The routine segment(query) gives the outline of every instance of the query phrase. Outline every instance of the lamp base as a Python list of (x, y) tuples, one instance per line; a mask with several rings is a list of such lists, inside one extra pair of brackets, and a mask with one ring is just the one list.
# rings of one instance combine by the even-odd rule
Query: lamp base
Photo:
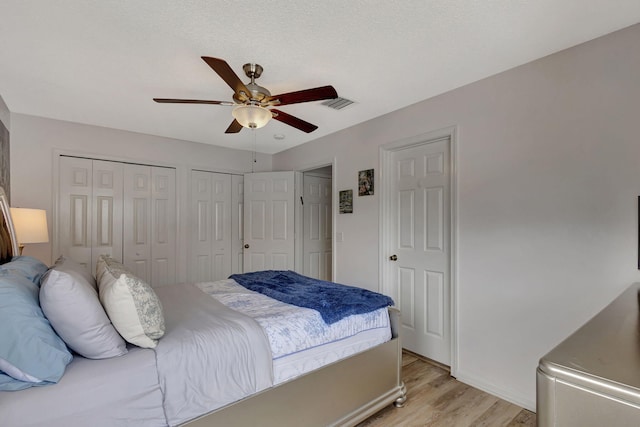
[(21, 257), (23, 252), (24, 246), (24, 244), (19, 244), (19, 254)]

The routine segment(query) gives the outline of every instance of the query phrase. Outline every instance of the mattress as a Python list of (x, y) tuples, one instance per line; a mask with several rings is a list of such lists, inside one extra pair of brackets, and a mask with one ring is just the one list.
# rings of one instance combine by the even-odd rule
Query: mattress
[(40, 387), (34, 387), (16, 392), (4, 392), (0, 394), (0, 426), (93, 426), (98, 427), (131, 426), (155, 427), (167, 425), (162, 405), (163, 398), (159, 385), (154, 351), (131, 346), (127, 354), (115, 358), (100, 360), (91, 360), (76, 356), (66, 369), (65, 373), (58, 384)]
[(383, 308), (367, 313), (348, 316), (328, 326), (317, 311), (284, 303), (259, 293), (248, 290), (231, 279), (219, 280), (221, 281), (196, 283), (196, 286), (225, 305), (256, 320), (264, 330), (268, 338), (272, 350), (274, 385), (278, 384), (338, 360), (368, 349), (391, 339), (391, 332), (388, 309)]

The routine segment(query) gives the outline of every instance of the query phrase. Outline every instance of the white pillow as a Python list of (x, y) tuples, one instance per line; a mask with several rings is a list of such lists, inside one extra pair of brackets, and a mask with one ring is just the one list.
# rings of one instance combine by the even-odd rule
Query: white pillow
[(127, 353), (126, 343), (114, 328), (106, 314), (99, 300), (95, 281), (92, 276), (85, 271), (84, 267), (70, 259), (60, 257), (42, 279), (39, 297), (42, 310), (57, 333), (72, 350), (87, 358), (94, 359), (101, 359), (119, 356)]
[(163, 311), (160, 301), (151, 286), (125, 269), (123, 265), (105, 255), (101, 255), (98, 260), (97, 267), (98, 286), (100, 299), (108, 315), (116, 329), (125, 340), (140, 347), (149, 348), (156, 348), (157, 340), (163, 336), (165, 331)]

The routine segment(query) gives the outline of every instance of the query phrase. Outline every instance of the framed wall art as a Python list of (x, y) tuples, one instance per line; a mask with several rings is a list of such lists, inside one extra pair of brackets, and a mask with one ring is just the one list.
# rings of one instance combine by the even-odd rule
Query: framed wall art
[(369, 169), (367, 170), (359, 171), (358, 176), (358, 196), (374, 195), (374, 169)]
[(353, 213), (353, 190), (344, 190), (339, 192), (339, 214)]

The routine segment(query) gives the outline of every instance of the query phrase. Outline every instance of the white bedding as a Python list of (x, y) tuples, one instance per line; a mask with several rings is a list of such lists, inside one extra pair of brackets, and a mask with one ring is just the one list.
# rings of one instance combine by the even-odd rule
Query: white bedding
[[(19, 391), (0, 393), (0, 426), (72, 426), (79, 425), (104, 426), (173, 426), (340, 359), (365, 350), (391, 338), (387, 308), (363, 315), (350, 316), (329, 326), (325, 324), (317, 311), (285, 304), (246, 289), (231, 280), (217, 282), (173, 285), (155, 289), (164, 307), (166, 332), (155, 350), (132, 347), (128, 354), (110, 359), (90, 360), (77, 355), (58, 384)], [(209, 298), (202, 290), (214, 297)]]
[(89, 360), (77, 355), (69, 366), (58, 384), (40, 387), (35, 387), (15, 392), (0, 392), (0, 426), (18, 426), (22, 427), (83, 426), (109, 427), (126, 426), (158, 427), (167, 425), (162, 406), (162, 394), (159, 386), (154, 351), (131, 346), (127, 354), (119, 357), (100, 360)]
[(271, 355), (268, 342), (261, 327), (251, 318), (228, 308), (214, 299), (208, 297), (190, 283), (157, 288), (156, 292), (164, 307), (165, 334), (155, 349), (160, 386), (164, 395), (164, 410), (169, 425), (176, 425), (202, 414), (260, 391), (273, 385)]
[(267, 334), (273, 357), (274, 384), (278, 384), (289, 379), (392, 339), (387, 308), (382, 308), (369, 313), (348, 316), (330, 325), (326, 324), (318, 311), (286, 304), (264, 295), (247, 289), (230, 279), (213, 282), (196, 283), (196, 286), (230, 308), (251, 317), (257, 321)]

